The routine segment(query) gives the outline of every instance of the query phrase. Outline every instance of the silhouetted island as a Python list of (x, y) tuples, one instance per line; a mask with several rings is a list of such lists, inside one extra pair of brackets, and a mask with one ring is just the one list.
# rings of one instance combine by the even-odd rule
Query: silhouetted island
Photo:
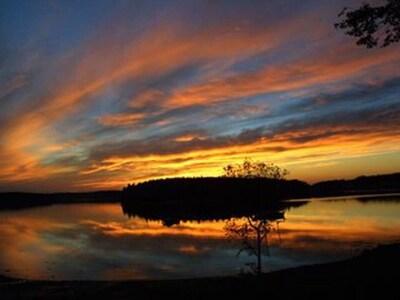
[(238, 204), (242, 205), (244, 200), (248, 204), (265, 205), (265, 200), (273, 201), (286, 199), (303, 198), (309, 196), (309, 184), (298, 180), (286, 180), (263, 178), (239, 178), (217, 177), (200, 177), (198, 178), (174, 178), (153, 180), (137, 184), (129, 185), (123, 189), (122, 194), (123, 200), (134, 199), (138, 199), (157, 202), (162, 202), (167, 201), (172, 203), (187, 204), (187, 199), (195, 199), (199, 200), (203, 203), (209, 199), (213, 200), (212, 204), (216, 204), (215, 201), (220, 201), (224, 205), (228, 204), (233, 205)]
[(391, 193), (400, 192), (400, 173), (371, 176), (363, 176), (350, 180), (337, 180), (320, 182), (313, 185), (297, 180), (290, 180), (259, 178), (204, 177), (200, 178), (176, 178), (153, 180), (137, 184), (130, 184), (122, 190), (121, 201), (125, 212), (132, 215), (135, 210), (142, 216), (150, 215), (177, 214), (200, 215), (204, 213), (211, 215), (250, 213), (255, 211), (276, 210), (283, 209), (285, 205), (281, 200), (292, 199), (303, 199), (312, 197), (335, 196), (366, 194)]
[(159, 180), (154, 180), (126, 187), (122, 192), (122, 205), (125, 211), (138, 211), (140, 215), (153, 214), (175, 214), (192, 216), (199, 216), (204, 215), (216, 218), (223, 218), (227, 215), (246, 214), (259, 211), (272, 210), (278, 210), (284, 208), (281, 199), (304, 198), (309, 196), (309, 185), (298, 180), (282, 180), (262, 178), (247, 179), (243, 178), (206, 177), (204, 178), (175, 178)]
[(283, 210), (289, 206), (298, 206), (303, 203), (283, 203), (282, 199), (304, 198), (309, 196), (309, 185), (297, 180), (282, 180), (262, 178), (247, 179), (243, 178), (224, 178), (207, 177), (205, 178), (175, 178), (149, 181), (124, 188), (121, 194), (122, 198), (122, 205), (124, 213), (130, 216), (139, 216), (146, 219), (160, 220), (167, 225), (172, 225), (187, 220), (195, 221), (214, 220), (219, 220), (250, 215), (260, 215), (260, 218), (279, 219), (283, 217)]

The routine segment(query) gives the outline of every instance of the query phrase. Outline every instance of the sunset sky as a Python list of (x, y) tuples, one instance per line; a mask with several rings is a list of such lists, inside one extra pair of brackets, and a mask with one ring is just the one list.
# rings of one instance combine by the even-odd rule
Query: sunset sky
[(381, 49), (366, 49), (355, 45), (355, 40), (334, 28), (338, 13), (346, 6), (357, 8), (363, 1), (304, 0), (226, 1), (172, 1), (50, 0), (44, 1), (2, 0), (0, 6), (0, 191), (29, 191), (44, 192), (119, 189), (128, 183), (175, 176), (220, 176), (225, 164), (239, 162), (246, 157), (274, 163), (291, 171), (289, 178), (297, 178), (312, 183), (321, 180), (400, 171), (400, 44)]

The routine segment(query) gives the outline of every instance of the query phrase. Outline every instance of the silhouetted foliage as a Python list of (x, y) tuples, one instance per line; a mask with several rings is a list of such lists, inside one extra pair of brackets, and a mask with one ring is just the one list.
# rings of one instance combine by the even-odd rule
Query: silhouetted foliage
[(224, 228), (226, 236), (231, 239), (235, 240), (239, 239), (241, 243), (241, 246), (237, 255), (238, 256), (244, 251), (251, 255), (256, 256), (257, 260), (254, 270), (257, 275), (260, 275), (262, 271), (262, 261), (263, 243), (265, 246), (264, 248), (268, 251), (268, 233), (275, 228), (273, 228), (271, 220), (267, 219), (266, 217), (262, 218), (257, 217), (253, 215), (246, 218), (241, 221), (233, 219), (227, 221)]
[(175, 178), (149, 181), (135, 185), (130, 185), (122, 190), (122, 204), (125, 210), (148, 212), (149, 211), (162, 213), (165, 212), (174, 212), (188, 217), (195, 216), (222, 216), (250, 214), (259, 211), (263, 211), (273, 209), (280, 209), (283, 205), (281, 200), (295, 198), (305, 198), (309, 196), (309, 187), (306, 183), (296, 180), (281, 180), (262, 178), (255, 178), (251, 179), (241, 178), (209, 178)]
[(246, 158), (242, 164), (230, 164), (223, 168), (224, 172), (224, 177), (243, 178), (263, 178), (280, 179), (284, 179), (289, 173), (289, 171), (285, 169), (275, 165), (272, 163), (266, 163), (259, 161), (255, 161), (250, 158)]
[(191, 205), (187, 201), (194, 199), (200, 199), (200, 201), (211, 201), (215, 205), (219, 200), (224, 204), (235, 205), (235, 203), (243, 204), (243, 200), (247, 205), (251, 205), (252, 202), (256, 202), (262, 205), (285, 199), (304, 197), (309, 196), (309, 187), (307, 183), (297, 180), (282, 180), (263, 178), (254, 178), (250, 179), (244, 178), (230, 178), (203, 177), (199, 178), (175, 178), (155, 180), (145, 182), (137, 184), (129, 185), (122, 190), (122, 200), (144, 200), (157, 203), (165, 201)]
[(341, 21), (335, 24), (335, 28), (344, 30), (346, 34), (358, 38), (357, 45), (363, 45), (368, 48), (372, 48), (377, 46), (386, 47), (392, 44), (400, 41), (400, 0), (388, 0), (385, 5), (377, 6), (372, 7), (369, 3), (365, 3), (357, 9), (353, 10), (349, 10), (347, 7), (343, 9), (339, 15)]

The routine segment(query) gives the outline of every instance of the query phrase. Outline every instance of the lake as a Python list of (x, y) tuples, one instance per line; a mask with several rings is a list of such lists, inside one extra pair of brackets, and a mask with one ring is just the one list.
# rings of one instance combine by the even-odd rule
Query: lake
[[(224, 228), (227, 220), (193, 221), (186, 221), (166, 227), (161, 220), (146, 220), (138, 216), (130, 217), (124, 215), (120, 204), (113, 204), (72, 204), (45, 206), (13, 211), (0, 211), (0, 274), (8, 276), (35, 279), (66, 280), (114, 280), (137, 279), (165, 279), (233, 275), (249, 271), (248, 263), (254, 263), (255, 257), (243, 253), (236, 257), (241, 242), (226, 238)], [(286, 210), (283, 219), (271, 221), (273, 229), (268, 236), (269, 249), (263, 255), (263, 271), (265, 272), (303, 265), (341, 260), (358, 254), (363, 249), (400, 240), (400, 195), (386, 195), (384, 196), (358, 196), (312, 199), (306, 203)]]

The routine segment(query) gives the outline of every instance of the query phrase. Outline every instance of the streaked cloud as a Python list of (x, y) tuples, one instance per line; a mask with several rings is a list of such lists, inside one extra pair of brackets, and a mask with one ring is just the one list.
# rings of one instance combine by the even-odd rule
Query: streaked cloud
[(138, 113), (134, 114), (123, 114), (105, 115), (101, 117), (100, 117), (99, 121), (104, 125), (111, 126), (122, 126), (131, 125), (136, 123), (144, 117), (144, 114)]
[[(180, 176), (219, 175), (224, 164), (238, 161), (249, 155), (262, 160), (270, 160), (292, 169), (292, 176), (315, 181), (303, 167), (307, 164), (326, 170), (350, 157), (386, 157), (396, 161), (399, 147), (399, 66), (398, 47), (369, 50), (357, 47), (352, 41), (333, 28), (338, 11), (348, 3), (321, 1), (317, 3), (259, 2), (233, 2), (229, 4), (192, 1), (166, 4), (149, 1), (136, 6), (131, 3), (102, 1), (97, 6), (63, 2), (52, 7), (43, 2), (32, 8), (27, 2), (17, 6), (10, 2), (3, 5), (9, 13), (0, 19), (10, 23), (1, 39), (7, 47), (0, 51), (0, 61), (4, 66), (0, 72), (0, 190), (47, 190), (120, 188), (128, 182), (160, 177)], [(384, 162), (375, 164), (374, 172), (397, 171), (383, 166)], [(350, 167), (343, 176), (354, 176), (364, 171)], [(31, 11), (31, 17), (21, 19), (21, 14)], [(74, 31), (65, 25), (73, 23)], [(19, 26), (11, 17), (21, 21)]]

